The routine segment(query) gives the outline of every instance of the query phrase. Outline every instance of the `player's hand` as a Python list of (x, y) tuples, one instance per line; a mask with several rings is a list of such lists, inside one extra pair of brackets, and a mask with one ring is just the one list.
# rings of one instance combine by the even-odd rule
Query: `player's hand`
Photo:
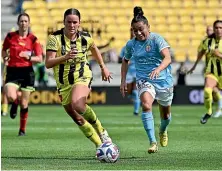
[(215, 49), (212, 51), (214, 55), (220, 58), (222, 58), (222, 53), (220, 53), (218, 49)]
[(127, 84), (125, 83), (121, 83), (120, 87), (120, 91), (123, 97), (125, 97), (125, 95), (127, 91)]
[(195, 66), (193, 66), (189, 71), (188, 69), (187, 74), (192, 74), (195, 69)]
[(29, 60), (30, 57), (28, 53), (24, 51), (23, 51), (19, 53), (19, 56), (26, 59), (27, 60)]
[(73, 49), (66, 54), (65, 57), (66, 60), (73, 59), (75, 58), (77, 53), (78, 53), (78, 50), (75, 48)]
[(159, 77), (160, 70), (157, 68), (154, 70), (153, 70), (149, 76), (151, 80), (156, 79), (158, 78), (156, 77)]
[(106, 67), (107, 66), (103, 66), (103, 68), (101, 68), (102, 80), (103, 81), (108, 81), (110, 84), (110, 80), (113, 79), (110, 72), (109, 71)]

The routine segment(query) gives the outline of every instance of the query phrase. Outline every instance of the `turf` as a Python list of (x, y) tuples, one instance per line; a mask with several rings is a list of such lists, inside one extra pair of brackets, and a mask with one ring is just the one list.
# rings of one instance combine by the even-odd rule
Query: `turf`
[[(169, 146), (164, 148), (160, 147), (158, 153), (154, 154), (148, 154), (147, 150), (149, 146), (148, 140), (142, 125), (140, 117), (133, 116), (132, 111), (132, 106), (95, 106), (93, 107), (104, 126), (109, 132), (113, 140), (119, 147), (121, 152), (119, 160), (115, 164), (101, 163), (95, 158), (95, 147), (89, 140), (85, 138), (78, 128), (64, 111), (61, 106), (31, 106), (29, 110), (30, 112), (27, 130), (27, 136), (23, 137), (18, 137), (19, 117), (13, 120), (8, 116), (1, 118), (2, 129), (1, 134), (2, 142), (1, 151), (1, 169), (4, 170), (222, 170), (222, 117), (217, 119), (211, 118), (206, 125), (201, 125), (199, 121), (204, 112), (203, 106), (172, 106), (172, 113), (173, 117), (169, 129)], [(157, 107), (154, 107), (155, 123), (156, 135), (158, 135), (159, 116)]]

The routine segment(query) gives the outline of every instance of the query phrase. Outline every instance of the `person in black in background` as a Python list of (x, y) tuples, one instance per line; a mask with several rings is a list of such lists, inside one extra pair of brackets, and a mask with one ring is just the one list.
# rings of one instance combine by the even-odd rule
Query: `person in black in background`
[(184, 62), (181, 62), (180, 65), (179, 69), (177, 71), (177, 77), (178, 75), (177, 80), (177, 85), (186, 85), (186, 79), (185, 81), (186, 76), (186, 72), (187, 68), (185, 67)]

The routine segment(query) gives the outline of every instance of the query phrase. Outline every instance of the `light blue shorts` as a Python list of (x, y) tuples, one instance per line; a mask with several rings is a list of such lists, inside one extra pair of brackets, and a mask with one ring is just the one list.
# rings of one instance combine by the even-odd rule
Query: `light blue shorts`
[(140, 97), (142, 93), (147, 92), (155, 99), (156, 99), (159, 104), (163, 106), (170, 106), (172, 104), (173, 96), (173, 87), (163, 89), (159, 89), (155, 88), (152, 84), (146, 81), (141, 80), (139, 81), (136, 83), (138, 91)]

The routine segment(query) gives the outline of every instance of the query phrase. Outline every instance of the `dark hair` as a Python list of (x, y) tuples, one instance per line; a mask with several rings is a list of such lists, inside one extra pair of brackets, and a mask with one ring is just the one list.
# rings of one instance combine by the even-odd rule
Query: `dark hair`
[(79, 22), (81, 17), (80, 14), (80, 13), (77, 9), (73, 8), (69, 8), (71, 9), (67, 9), (64, 14), (64, 22), (67, 15), (77, 15), (79, 18)]
[[(222, 20), (216, 20), (213, 24), (213, 27), (214, 29), (217, 23), (222, 23)], [(208, 38), (215, 38), (216, 36), (214, 32), (213, 34), (209, 35)]]
[(23, 13), (19, 14), (19, 15), (17, 19), (17, 23), (19, 23), (21, 17), (24, 16), (28, 17), (29, 22), (30, 20), (30, 16), (26, 13)]
[(216, 20), (213, 24), (213, 27), (214, 29), (217, 23), (222, 23), (222, 20)]
[(146, 17), (142, 15), (144, 14), (142, 8), (137, 6), (135, 7), (134, 8), (134, 17), (131, 22), (131, 26), (134, 22), (135, 23), (142, 21), (144, 24), (148, 25), (148, 21)]

